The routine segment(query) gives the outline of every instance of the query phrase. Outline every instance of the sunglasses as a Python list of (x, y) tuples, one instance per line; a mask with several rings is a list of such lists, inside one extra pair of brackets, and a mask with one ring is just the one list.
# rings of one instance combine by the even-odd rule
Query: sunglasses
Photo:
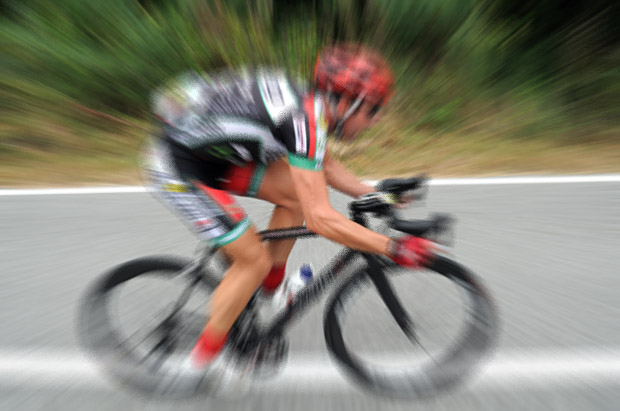
[(367, 113), (368, 118), (372, 119), (372, 118), (376, 116), (378, 112), (382, 109), (382, 106), (380, 105), (374, 105)]

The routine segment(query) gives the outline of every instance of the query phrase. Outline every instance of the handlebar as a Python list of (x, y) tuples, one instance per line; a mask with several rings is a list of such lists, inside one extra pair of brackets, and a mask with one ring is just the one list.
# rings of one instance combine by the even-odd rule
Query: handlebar
[[(379, 196), (369, 196), (367, 197), (358, 199), (350, 203), (349, 206), (351, 213), (359, 218), (366, 213), (372, 213), (379, 217), (386, 218), (390, 227), (398, 231), (419, 237), (430, 237), (437, 238), (442, 237), (442, 242), (447, 243), (452, 241), (452, 235), (445, 235), (450, 232), (454, 222), (453, 218), (446, 214), (433, 214), (430, 219), (420, 220), (407, 220), (398, 218), (396, 209), (391, 204), (387, 203)], [(428, 179), (425, 175), (415, 176), (415, 177), (402, 179), (392, 178), (380, 181), (376, 187), (379, 191), (388, 192), (394, 194), (401, 194), (408, 191), (424, 188)]]
[(391, 178), (383, 180), (378, 183), (376, 188), (380, 191), (387, 192), (394, 194), (400, 194), (407, 191), (411, 191), (420, 188), (425, 185), (429, 178), (424, 175), (420, 175), (409, 178), (405, 178), (399, 179), (395, 178)]

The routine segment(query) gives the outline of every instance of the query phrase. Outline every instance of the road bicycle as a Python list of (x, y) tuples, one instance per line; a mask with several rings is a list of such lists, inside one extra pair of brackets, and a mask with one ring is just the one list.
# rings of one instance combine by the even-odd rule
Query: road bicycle
[[(453, 219), (445, 214), (437, 214), (426, 220), (406, 220), (398, 217), (398, 210), (377, 196), (372, 196), (349, 202), (350, 219), (369, 228), (370, 218), (378, 218), (392, 230), (433, 240), (437, 246), (437, 252), (423, 270), (404, 269), (385, 257), (345, 248), (333, 258), (312, 282), (269, 319), (260, 318), (262, 300), (259, 290), (255, 293), (230, 331), (226, 349), (231, 358), (230, 367), (244, 378), (263, 379), (265, 375), (276, 375), (286, 361), (288, 350), (286, 335), (294, 319), (299, 320), (339, 278), (338, 285), (326, 304), (323, 331), (328, 350), (338, 367), (349, 377), (367, 390), (392, 398), (417, 399), (432, 397), (464, 383), (492, 353), (500, 329), (496, 306), (490, 292), (477, 276), (451, 258), (444, 245), (453, 232)], [(165, 256), (139, 258), (118, 266), (99, 278), (87, 291), (79, 310), (78, 333), (82, 344), (113, 380), (140, 392), (175, 397), (184, 397), (215, 390), (217, 383), (199, 374), (182, 372), (178, 364), (193, 346), (206, 322), (205, 302), (221, 280), (223, 268), (213, 268), (218, 250), (201, 246), (194, 260)], [(161, 293), (151, 298), (138, 298), (134, 295), (145, 288), (144, 284), (132, 286), (125, 294), (129, 303), (127, 311), (134, 319), (123, 323), (116, 302), (123, 289), (137, 281), (158, 278)], [(382, 190), (396, 195), (419, 192), (425, 188), (425, 177), (382, 180)], [(259, 232), (262, 241), (316, 237), (314, 233), (303, 226)], [(406, 304), (423, 299), (432, 289), (423, 284), (412, 288), (394, 284), (402, 278), (438, 282), (438, 295), (426, 298), (420, 313), (410, 314)], [(389, 323), (404, 336), (393, 351), (359, 348), (359, 344), (374, 339), (378, 348), (390, 346), (393, 339), (383, 330)], [(427, 329), (453, 332), (451, 337), (440, 334), (426, 340), (421, 335), (422, 325), (429, 317), (437, 321)], [(374, 328), (367, 338), (355, 337), (361, 330)], [(379, 311), (394, 320), (380, 320), (372, 324)], [(350, 318), (356, 313), (366, 313), (357, 323)], [(179, 290), (174, 290), (168, 283), (173, 280), (180, 282)], [(448, 310), (438, 317), (430, 309)], [(439, 297), (449, 290), (452, 294), (447, 300)], [(162, 303), (163, 308), (151, 309), (153, 303)], [(401, 354), (405, 345), (409, 350), (407, 356)], [(138, 330), (129, 332), (129, 323)], [(171, 298), (167, 304), (162, 301), (167, 297)]]

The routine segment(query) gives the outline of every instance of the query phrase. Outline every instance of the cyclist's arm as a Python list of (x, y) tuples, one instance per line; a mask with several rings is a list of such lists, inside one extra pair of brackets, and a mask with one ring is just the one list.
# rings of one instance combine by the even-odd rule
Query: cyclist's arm
[(325, 177), (328, 185), (343, 193), (353, 197), (358, 197), (375, 191), (373, 187), (363, 183), (354, 175), (349, 171), (339, 162), (330, 156), (327, 149), (325, 153), (324, 166)]
[(356, 223), (334, 210), (329, 202), (328, 194), (324, 172), (291, 167), (291, 173), (298, 197), (300, 201), (307, 227), (312, 231), (326, 238), (351, 248), (367, 252), (386, 255), (389, 241), (388, 237), (367, 229)]

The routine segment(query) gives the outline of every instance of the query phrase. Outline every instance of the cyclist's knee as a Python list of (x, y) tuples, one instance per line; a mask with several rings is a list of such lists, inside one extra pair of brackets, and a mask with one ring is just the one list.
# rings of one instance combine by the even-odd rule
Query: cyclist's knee
[(271, 268), (273, 263), (268, 251), (264, 245), (259, 243), (259, 245), (245, 255), (244, 262), (248, 267), (252, 267), (254, 271), (258, 274), (266, 276), (269, 272)]
[(233, 260), (232, 264), (244, 271), (260, 277), (266, 276), (269, 272), (272, 266), (272, 260), (266, 247), (261, 242), (255, 242), (243, 244), (243, 247), (236, 247), (232, 250), (227, 250)]
[(292, 213), (299, 213), (299, 214), (303, 213), (300, 201), (294, 192), (290, 194), (284, 195), (280, 198), (276, 204), (277, 207), (281, 207), (286, 209)]
[(254, 258), (248, 259), (238, 260), (235, 262), (238, 266), (241, 271), (251, 275), (258, 280), (262, 281), (266, 278), (270, 271), (272, 267), (272, 261), (268, 253), (264, 251), (264, 253), (255, 254)]

